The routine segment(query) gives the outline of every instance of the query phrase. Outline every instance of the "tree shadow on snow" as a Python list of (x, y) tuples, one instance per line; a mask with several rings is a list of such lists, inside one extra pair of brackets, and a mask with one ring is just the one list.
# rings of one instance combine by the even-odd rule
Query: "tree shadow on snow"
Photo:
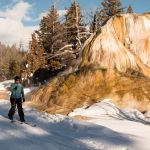
[(134, 112), (128, 112), (128, 113), (120, 109), (115, 106), (110, 105), (112, 104), (107, 103), (104, 105), (106, 105), (112, 109), (115, 113), (116, 114), (110, 114), (106, 109), (101, 107), (103, 109), (107, 112), (109, 113), (107, 115), (113, 118), (121, 120), (127, 120), (136, 122), (141, 123), (146, 125), (150, 125), (150, 121), (148, 119), (144, 119), (144, 116), (142, 115), (143, 114), (135, 110)]

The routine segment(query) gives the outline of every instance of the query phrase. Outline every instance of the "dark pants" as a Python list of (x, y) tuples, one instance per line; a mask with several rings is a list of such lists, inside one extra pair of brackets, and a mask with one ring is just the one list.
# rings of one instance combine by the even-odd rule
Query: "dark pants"
[(11, 107), (9, 111), (8, 116), (12, 121), (13, 119), (13, 117), (15, 113), (16, 105), (17, 105), (18, 112), (20, 119), (20, 121), (24, 121), (24, 114), (22, 106), (22, 99), (20, 98), (15, 100), (14, 98), (10, 98)]

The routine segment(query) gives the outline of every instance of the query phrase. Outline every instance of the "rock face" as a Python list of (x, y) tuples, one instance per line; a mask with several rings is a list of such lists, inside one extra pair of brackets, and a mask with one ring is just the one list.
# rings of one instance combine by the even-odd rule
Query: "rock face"
[(105, 26), (102, 27), (100, 32), (99, 34), (95, 34), (86, 44), (83, 51), (82, 57), (82, 61), (80, 67), (86, 66), (90, 64), (99, 65), (100, 67), (107, 68), (116, 69), (121, 72), (125, 72), (128, 70), (126, 69), (131, 69), (139, 71), (139, 65), (136, 60), (135, 55), (141, 59), (142, 63), (148, 67), (150, 67), (150, 14), (144, 14), (140, 15), (134, 14), (123, 14), (125, 15), (116, 16), (110, 19)]
[(32, 104), (41, 110), (46, 111), (52, 113), (56, 113), (67, 114), (75, 108), (80, 107), (87, 107), (94, 103), (106, 98), (111, 98), (116, 105), (120, 107), (132, 108), (136, 108), (143, 112), (150, 109), (150, 41), (150, 13), (138, 15), (136, 14), (127, 14), (116, 16), (110, 19), (105, 26), (103, 26), (99, 32), (94, 34), (86, 41), (78, 63), (78, 70), (75, 72), (68, 75), (62, 76), (56, 78), (46, 85), (41, 87), (37, 90), (33, 92), (29, 99), (32, 100)]

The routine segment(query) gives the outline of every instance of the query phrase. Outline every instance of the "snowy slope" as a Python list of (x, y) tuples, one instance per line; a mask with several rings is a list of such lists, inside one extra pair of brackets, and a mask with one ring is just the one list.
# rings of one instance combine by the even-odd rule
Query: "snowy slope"
[[(117, 150), (115, 149), (123, 150), (128, 149), (125, 147), (136, 148), (133, 144), (135, 140), (134, 139), (135, 137), (133, 136), (116, 132), (104, 126), (100, 125), (96, 125), (89, 123), (74, 121), (70, 118), (59, 115), (49, 115), (45, 113), (38, 113), (33, 109), (25, 107), (26, 120), (37, 124), (37, 127), (31, 127), (27, 125), (23, 124), (16, 123), (18, 124), (13, 124), (7, 119), (3, 118), (7, 113), (9, 104), (8, 101), (0, 101), (0, 149), (13, 150), (11, 149), (38, 150), (50, 150), (48, 149), (55, 150), (99, 150), (103, 149), (110, 150)], [(17, 114), (14, 118), (18, 118)]]
[[(87, 121), (94, 124), (101, 125), (113, 130), (114, 131), (122, 134), (126, 134), (130, 135), (129, 138), (130, 140), (131, 138), (130, 136), (134, 137), (134, 145), (136, 145), (138, 150), (148, 150), (150, 149), (150, 145), (149, 141), (150, 137), (150, 118), (148, 118), (148, 117), (150, 113), (148, 112), (144, 115), (137, 110), (133, 109), (127, 110), (123, 110), (118, 108), (112, 103), (110, 99), (108, 99), (101, 102), (95, 104), (88, 108), (81, 108), (74, 110), (75, 111), (71, 113), (68, 115), (72, 117), (79, 116), (89, 117), (89, 119)], [(128, 148), (130, 149), (130, 145)]]
[[(17, 123), (13, 124), (7, 119), (3, 116), (7, 116), (9, 108), (9, 100), (0, 100), (0, 150), (14, 150), (18, 149), (29, 150), (149, 150), (150, 129), (150, 125), (146, 125), (147, 122), (144, 117), (141, 113), (135, 110), (121, 110), (108, 101), (104, 101), (100, 103), (95, 104), (88, 108), (81, 108), (74, 111), (70, 116), (82, 115), (92, 118), (86, 121), (76, 121), (70, 117), (66, 117), (61, 115), (50, 115), (46, 113), (42, 112), (38, 112), (34, 109), (29, 107), (24, 104), (25, 118), (28, 122), (36, 123), (37, 127), (32, 127), (25, 124), (21, 124)], [(16, 112), (15, 118), (19, 119)], [(123, 118), (123, 114), (128, 116)], [(129, 120), (129, 116), (132, 117)]]

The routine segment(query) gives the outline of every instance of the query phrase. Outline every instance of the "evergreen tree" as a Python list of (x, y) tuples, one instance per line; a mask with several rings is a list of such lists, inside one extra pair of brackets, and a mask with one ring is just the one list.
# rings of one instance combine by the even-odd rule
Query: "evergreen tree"
[(60, 22), (59, 20), (59, 16), (57, 11), (54, 5), (53, 4), (48, 14), (41, 20), (40, 27), (39, 31), (37, 32), (39, 36), (39, 40), (40, 40), (45, 50), (45, 52), (50, 53), (54, 53), (58, 50), (63, 46), (63, 27)]
[(90, 32), (93, 33), (97, 31), (97, 13), (95, 13), (93, 17), (93, 20), (90, 26)]
[(30, 43), (30, 49), (27, 55), (27, 63), (29, 67), (29, 70), (27, 70), (31, 73), (34, 73), (37, 69), (45, 67), (45, 60), (44, 53), (44, 49), (42, 45), (38, 40), (35, 33), (33, 33), (32, 36), (32, 41)]
[(90, 33), (92, 33), (97, 32), (99, 28), (100, 28), (102, 23), (100, 22), (102, 21), (101, 18), (101, 11), (100, 13), (97, 9), (94, 15), (93, 14), (92, 20), (90, 26)]
[(83, 44), (87, 37), (87, 33), (85, 24), (83, 22), (83, 17), (81, 11), (80, 5), (74, 1), (71, 5), (69, 9), (67, 10), (65, 26), (65, 35), (66, 41), (68, 44), (72, 44), (74, 45), (74, 49), (77, 49), (77, 46), (81, 45), (82, 44)]
[(9, 74), (8, 76), (12, 79), (14, 76), (19, 75), (20, 75), (21, 69), (22, 69), (20, 64), (19, 64), (18, 60), (11, 60), (9, 63), (9, 71), (10, 69)]
[(102, 4), (101, 2), (102, 8), (102, 10), (100, 12), (101, 19), (102, 21), (102, 25), (104, 25), (112, 16), (123, 13), (124, 12), (124, 8), (123, 8), (121, 3), (120, 0), (103, 0)]
[(130, 4), (127, 10), (127, 13), (133, 13), (133, 10)]
[(16, 46), (17, 45), (7, 46), (5, 45), (0, 43), (0, 81), (4, 80), (13, 79), (14, 76), (16, 75), (20, 75), (21, 70), (22, 68), (22, 64), (25, 60), (24, 54), (25, 56), (26, 54), (27, 53), (22, 54)]

